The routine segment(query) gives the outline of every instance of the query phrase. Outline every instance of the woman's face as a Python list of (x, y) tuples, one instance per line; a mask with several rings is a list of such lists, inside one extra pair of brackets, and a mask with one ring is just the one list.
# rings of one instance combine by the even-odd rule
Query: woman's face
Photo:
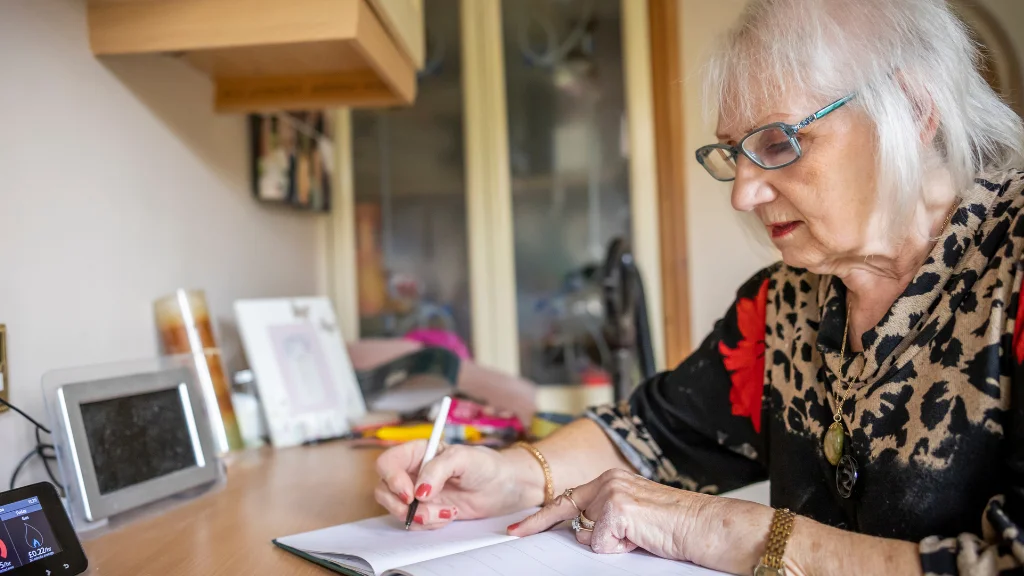
[[(736, 210), (756, 213), (786, 264), (820, 273), (829, 273), (843, 258), (866, 256), (869, 252), (871, 222), (876, 206), (876, 146), (873, 126), (863, 113), (847, 105), (812, 123), (796, 134), (804, 155), (793, 164), (777, 170), (763, 170), (741, 154), (731, 195), (732, 205)], [(717, 132), (720, 141), (734, 145), (756, 127), (778, 121), (795, 124), (820, 108), (821, 104), (794, 98), (780, 103), (753, 126), (732, 125), (720, 114)]]

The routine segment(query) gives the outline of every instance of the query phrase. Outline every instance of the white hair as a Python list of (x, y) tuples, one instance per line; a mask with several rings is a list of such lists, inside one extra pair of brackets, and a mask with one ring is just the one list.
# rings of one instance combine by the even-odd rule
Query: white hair
[[(893, 209), (893, 224), (905, 217), (922, 193), (927, 172), (939, 162), (947, 169), (957, 190), (967, 189), (980, 171), (1024, 168), (1024, 127), (1020, 118), (1000, 98), (977, 71), (980, 54), (966, 27), (942, 0), (751, 0), (736, 26), (722, 38), (706, 67), (705, 103), (716, 107), (726, 120), (752, 129), (773, 103), (795, 94), (823, 106), (851, 93), (857, 94), (846, 106), (860, 107), (876, 126), (879, 200)], [(938, 128), (931, 146), (923, 146), (920, 135), (931, 111), (938, 117)]]

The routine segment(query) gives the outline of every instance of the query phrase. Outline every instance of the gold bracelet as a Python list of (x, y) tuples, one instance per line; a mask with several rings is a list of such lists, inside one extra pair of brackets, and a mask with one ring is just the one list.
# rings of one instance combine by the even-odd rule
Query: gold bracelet
[(795, 515), (790, 509), (776, 509), (773, 515), (765, 554), (754, 570), (754, 576), (784, 576), (785, 572), (783, 564), (783, 558), (788, 540), (792, 533)]
[(540, 451), (536, 447), (529, 443), (523, 441), (519, 441), (513, 444), (513, 447), (519, 447), (524, 449), (531, 453), (541, 466), (544, 477), (544, 491), (545, 493), (544, 502), (545, 506), (554, 500), (554, 487), (550, 468), (546, 459)]

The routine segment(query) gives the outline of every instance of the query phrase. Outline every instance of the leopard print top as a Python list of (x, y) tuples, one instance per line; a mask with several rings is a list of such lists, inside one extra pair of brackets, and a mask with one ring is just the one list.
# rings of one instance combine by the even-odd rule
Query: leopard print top
[[(643, 476), (695, 492), (718, 493), (770, 478), (771, 503), (830, 525), (867, 534), (918, 542), (925, 574), (990, 574), (1024, 571), (1024, 340), (1016, 322), (1024, 270), (1024, 171), (980, 174), (975, 186), (961, 194), (961, 204), (919, 272), (878, 325), (862, 336), (863, 353), (849, 353), (840, 367), (840, 348), (845, 327), (845, 287), (839, 279), (777, 264), (757, 274), (738, 290), (738, 298), (700, 347), (677, 368), (645, 382), (620, 406), (600, 406), (587, 411)], [(822, 453), (822, 437), (832, 420), (839, 386), (837, 372), (854, 387), (841, 415), (848, 435), (846, 452), (856, 464), (857, 475), (839, 475)]]

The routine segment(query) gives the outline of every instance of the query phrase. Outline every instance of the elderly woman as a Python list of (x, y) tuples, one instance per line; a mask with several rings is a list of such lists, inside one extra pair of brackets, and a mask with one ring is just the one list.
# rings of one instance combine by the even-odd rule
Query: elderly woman
[[(452, 520), (493, 516), (545, 503), (539, 512), (508, 528), (512, 535), (526, 536), (573, 518), (578, 540), (600, 554), (640, 549), (737, 574), (915, 574), (990, 574), (1024, 567), (1024, 322), (1018, 325), (1024, 249), (1023, 125), (977, 73), (975, 46), (943, 0), (754, 0), (708, 65), (710, 96), (718, 105), (717, 143), (697, 150), (698, 161), (715, 179), (732, 182), (732, 205), (758, 218), (782, 257), (782, 262), (758, 273), (738, 290), (737, 299), (698, 350), (677, 368), (643, 383), (623, 405), (600, 407), (537, 444), (498, 450), (449, 446), (416, 476), (424, 446), (409, 443), (380, 456), (377, 501), (400, 518), (414, 496), (422, 500), (415, 520), (419, 528), (441, 528)], [(772, 507), (715, 495), (770, 478)]]

